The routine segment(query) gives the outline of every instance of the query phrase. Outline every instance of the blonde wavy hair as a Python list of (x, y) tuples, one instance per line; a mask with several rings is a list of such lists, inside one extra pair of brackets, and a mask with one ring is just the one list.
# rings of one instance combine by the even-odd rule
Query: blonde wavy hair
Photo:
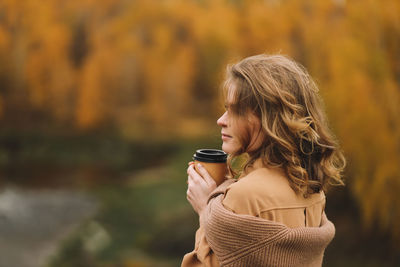
[(327, 184), (343, 185), (342, 172), (346, 163), (343, 155), (334, 136), (328, 126), (321, 99), (318, 93), (318, 88), (304, 67), (287, 57), (280, 55), (268, 55), (262, 54), (246, 58), (236, 64), (228, 65), (227, 70), (227, 75), (224, 85), (224, 93), (228, 96), (229, 90), (233, 90), (233, 102), (229, 105), (234, 115), (245, 117), (250, 111), (259, 118), (261, 123), (261, 129), (266, 137), (260, 147), (254, 151), (249, 152), (250, 134), (245, 134), (240, 139), (242, 148), (229, 156), (229, 168), (232, 176), (238, 175), (232, 167), (232, 160), (244, 153), (248, 155), (242, 170), (245, 170), (261, 157), (264, 166), (282, 168), (285, 172), (292, 188), (297, 192), (301, 192), (304, 196), (327, 189)]

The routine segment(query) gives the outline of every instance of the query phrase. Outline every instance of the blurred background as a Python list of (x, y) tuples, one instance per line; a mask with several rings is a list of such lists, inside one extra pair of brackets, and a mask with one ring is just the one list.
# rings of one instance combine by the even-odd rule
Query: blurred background
[(290, 56), (305, 66), (319, 85), (331, 126), (340, 141), (348, 161), (345, 178), (346, 187), (332, 188), (327, 195), (327, 215), (336, 225), (336, 237), (325, 252), (324, 266), (400, 266), (400, 101), (400, 2), (395, 0), (137, 0), (0, 0), (0, 267), (61, 266), (119, 266), (123, 267), (178, 266), (183, 255), (193, 249), (195, 231), (198, 225), (197, 217), (186, 200), (186, 167), (196, 149), (221, 147), (220, 130), (215, 123), (222, 110), (220, 87), (227, 64), (248, 56), (261, 53), (278, 53)]

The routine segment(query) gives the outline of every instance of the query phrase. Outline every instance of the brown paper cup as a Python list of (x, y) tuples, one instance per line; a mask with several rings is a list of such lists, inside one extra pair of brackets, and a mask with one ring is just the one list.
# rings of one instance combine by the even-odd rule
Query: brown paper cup
[(207, 170), (210, 175), (215, 181), (218, 186), (226, 179), (227, 169), (226, 158), (227, 160), (227, 155), (224, 151), (215, 149), (198, 149), (192, 158), (195, 162), (195, 169), (198, 173), (197, 166), (198, 162)]
[(202, 162), (195, 160), (195, 169), (198, 173), (197, 164), (199, 163), (207, 170), (210, 175), (214, 180), (216, 182), (217, 186), (221, 184), (226, 178), (227, 171), (227, 167), (226, 163), (214, 163)]

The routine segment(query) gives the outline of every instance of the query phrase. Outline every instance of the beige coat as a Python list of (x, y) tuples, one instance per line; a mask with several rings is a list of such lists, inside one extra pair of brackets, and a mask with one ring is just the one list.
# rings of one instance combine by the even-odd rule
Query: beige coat
[[(301, 194), (297, 194), (292, 190), (286, 177), (281, 171), (264, 168), (260, 168), (251, 172), (234, 183), (227, 188), (223, 202), (225, 208), (239, 214), (244, 214), (256, 216), (264, 219), (282, 223), (291, 228), (304, 227), (302, 226), (316, 227), (320, 225), (323, 211), (325, 206), (325, 196), (323, 192), (317, 193), (305, 198)], [(202, 225), (196, 232), (195, 247), (193, 251), (185, 255), (182, 262), (182, 267), (204, 266), (214, 267), (219, 266), (218, 260), (208, 244), (204, 234)]]

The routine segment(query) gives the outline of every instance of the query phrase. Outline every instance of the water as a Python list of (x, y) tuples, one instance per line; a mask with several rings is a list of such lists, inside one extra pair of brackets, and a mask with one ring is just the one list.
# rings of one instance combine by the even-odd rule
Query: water
[(55, 254), (63, 239), (67, 237), (80, 223), (89, 218), (95, 213), (98, 207), (96, 200), (82, 191), (66, 189), (28, 189), (10, 186), (7, 186), (0, 191), (0, 267), (35, 267), (44, 266), (51, 256)]

